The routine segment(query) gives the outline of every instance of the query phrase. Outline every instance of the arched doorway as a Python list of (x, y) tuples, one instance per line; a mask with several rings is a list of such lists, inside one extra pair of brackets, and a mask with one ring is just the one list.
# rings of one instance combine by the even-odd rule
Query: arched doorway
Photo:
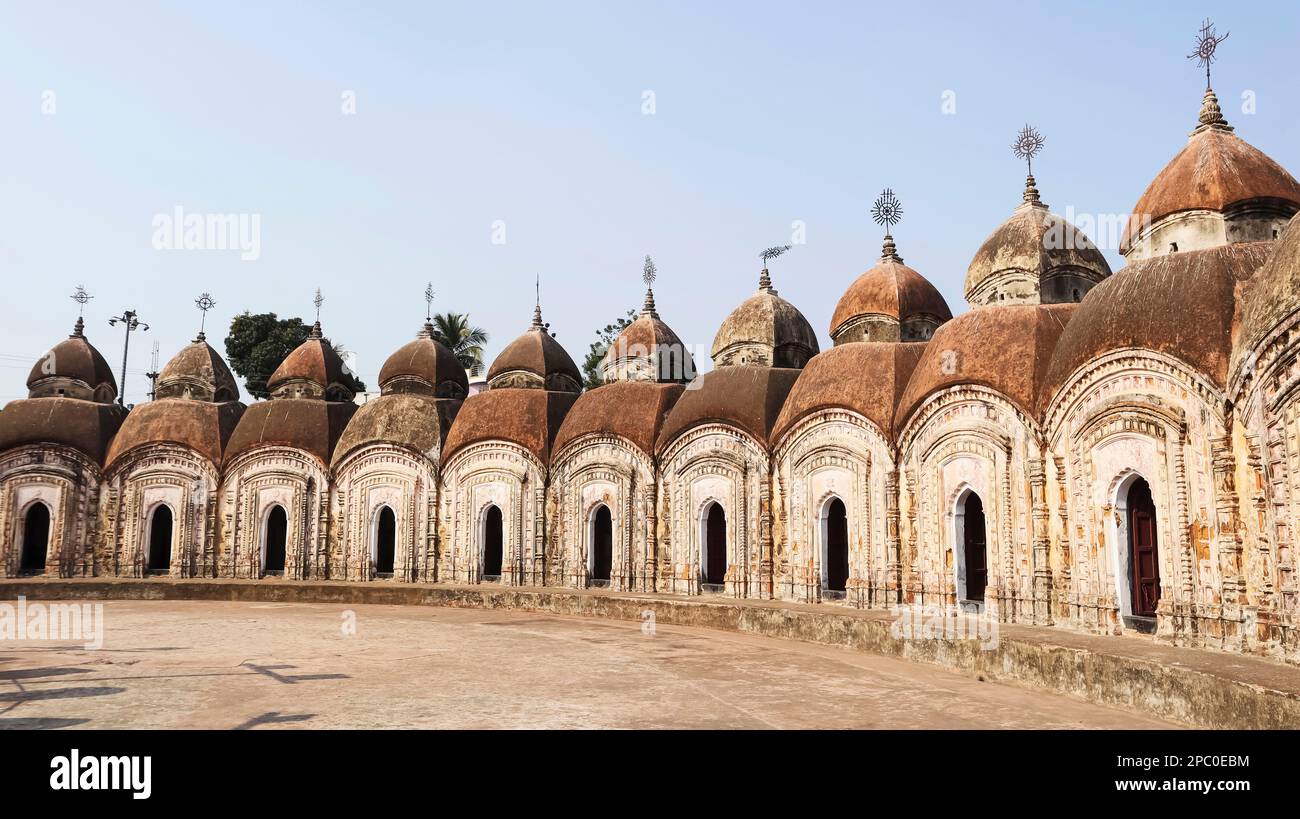
[(43, 502), (35, 502), (29, 508), (24, 518), (24, 527), (23, 544), (20, 561), (19, 574), (44, 574), (46, 567), (50, 529), (50, 510)]
[(149, 542), (146, 567), (148, 572), (161, 574), (169, 572), (172, 553), (173, 533), (173, 515), (171, 509), (165, 504), (159, 504), (152, 513), (148, 529), (149, 533)]
[(710, 504), (705, 513), (704, 530), (703, 583), (720, 587), (724, 583), (727, 566), (726, 544), (727, 538), (726, 515), (721, 505), (715, 502)]
[(499, 580), (502, 573), (503, 553), (503, 520), (501, 510), (493, 504), (487, 510), (484, 517), (483, 538), (483, 573), (484, 579)]
[(275, 505), (270, 511), (267, 517), (264, 551), (264, 574), (272, 575), (283, 574), (285, 568), (287, 540), (287, 513), (281, 505)]
[(589, 579), (594, 584), (608, 584), (611, 578), (613, 550), (612, 516), (608, 507), (601, 503), (593, 513), (590, 532)]
[(849, 572), (848, 533), (846, 507), (839, 498), (832, 498), (825, 508), (823, 522), (823, 551), (822, 555), (823, 579), (823, 588), (829, 591), (845, 592)]
[(965, 601), (980, 602), (984, 600), (988, 579), (986, 522), (982, 500), (974, 491), (968, 491), (960, 503), (960, 513), (963, 565), (964, 573), (964, 592), (960, 598)]
[(390, 576), (394, 573), (396, 538), (396, 524), (395, 515), (390, 507), (385, 506), (380, 509), (376, 527), (375, 540), (375, 571), (377, 575)]
[(1129, 486), (1126, 502), (1128, 517), (1128, 543), (1130, 559), (1129, 573), (1132, 614), (1137, 617), (1155, 617), (1160, 595), (1159, 562), (1155, 507), (1150, 486), (1145, 479), (1137, 478)]

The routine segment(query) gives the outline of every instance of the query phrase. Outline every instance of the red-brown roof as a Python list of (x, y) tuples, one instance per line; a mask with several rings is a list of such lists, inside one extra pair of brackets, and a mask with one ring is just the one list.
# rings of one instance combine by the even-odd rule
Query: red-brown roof
[(168, 442), (188, 447), (217, 467), (221, 467), (224, 450), (245, 409), (244, 405), (234, 401), (220, 403), (174, 398), (157, 400), (137, 405), (133, 408), (113, 440), (106, 459), (106, 466), (110, 468), (119, 458), (137, 448), (150, 444)]
[(440, 448), (463, 401), (452, 399), (441, 399), (419, 394), (401, 393), (381, 396), (364, 403), (350, 420), (335, 450), (333, 462), (336, 466), (355, 450), (371, 444), (380, 443), (402, 446), (438, 461)]
[(553, 441), (566, 414), (578, 397), (573, 393), (521, 388), (497, 388), (478, 393), (465, 400), (452, 425), (443, 449), (444, 464), (458, 451), (473, 444), (490, 440), (504, 440), (517, 444), (530, 452), (544, 464), (548, 464)]
[(302, 450), (316, 457), (324, 466), (328, 466), (335, 446), (358, 406), (350, 402), (335, 402), (305, 399), (277, 399), (255, 403), (247, 408), (227, 444), (223, 463), (228, 464), (243, 453), (265, 446), (283, 446)]
[(655, 440), (669, 412), (685, 388), (678, 384), (664, 384), (645, 381), (624, 381), (607, 384), (581, 395), (566, 416), (556, 438), (555, 451), (559, 452), (569, 443), (587, 434), (596, 433), (615, 435), (625, 438), (648, 455), (653, 455)]
[(0, 414), (0, 451), (30, 444), (50, 444), (66, 446), (81, 452), (96, 463), (102, 465), (110, 443), (128, 414), (126, 409), (116, 403), (108, 404), (62, 397), (45, 397), (11, 401)]
[(887, 315), (901, 321), (916, 315), (933, 315), (944, 321), (951, 319), (951, 311), (942, 295), (925, 277), (909, 266), (891, 259), (882, 259), (873, 267), (858, 277), (849, 287), (838, 302), (831, 321), (830, 330), (832, 336), (846, 322), (856, 317), (871, 314)]
[(658, 437), (656, 450), (661, 452), (678, 437), (692, 428), (709, 423), (726, 424), (740, 428), (766, 447), (770, 444), (772, 430), (784, 403), (800, 373), (799, 369), (746, 366), (720, 367), (698, 377), (687, 387), (670, 412)]

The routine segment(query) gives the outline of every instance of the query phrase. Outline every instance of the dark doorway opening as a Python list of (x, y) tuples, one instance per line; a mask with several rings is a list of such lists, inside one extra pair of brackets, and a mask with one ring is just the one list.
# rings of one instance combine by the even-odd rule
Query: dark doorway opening
[(164, 504), (159, 504), (152, 514), (149, 530), (149, 544), (147, 558), (147, 572), (162, 574), (169, 571), (172, 552), (173, 528), (173, 516), (170, 508)]
[(395, 515), (391, 508), (385, 506), (380, 510), (376, 532), (376, 547), (375, 570), (377, 575), (391, 576), (394, 572), (396, 537), (396, 526)]
[(1130, 569), (1132, 615), (1139, 617), (1155, 617), (1160, 596), (1159, 565), (1155, 507), (1150, 486), (1146, 480), (1137, 478), (1129, 488), (1127, 500), (1130, 555), (1132, 559)]
[(613, 547), (612, 516), (608, 507), (602, 504), (596, 511), (593, 517), (592, 532), (592, 551), (590, 561), (590, 578), (593, 583), (608, 583), (611, 578)]
[(847, 515), (844, 503), (836, 497), (830, 503), (827, 509), (826, 520), (825, 589), (832, 591), (843, 592), (846, 588), (849, 571)]
[(499, 508), (492, 505), (486, 512), (484, 526), (484, 540), (483, 573), (485, 579), (499, 580), (502, 573), (503, 553), (503, 521), (502, 514)]
[(23, 544), (19, 570), (21, 574), (44, 574), (46, 567), (50, 529), (50, 511), (44, 503), (36, 502), (30, 507), (25, 515)]
[(724, 584), (727, 566), (726, 545), (726, 515), (720, 504), (712, 503), (707, 511), (705, 527), (705, 584), (720, 586)]
[(285, 568), (287, 540), (287, 514), (282, 506), (275, 505), (268, 515), (267, 524), (264, 566), (264, 574), (283, 574)]
[(965, 599), (969, 601), (984, 601), (988, 578), (986, 538), (986, 523), (982, 501), (978, 495), (970, 491), (964, 500), (964, 550), (966, 585)]

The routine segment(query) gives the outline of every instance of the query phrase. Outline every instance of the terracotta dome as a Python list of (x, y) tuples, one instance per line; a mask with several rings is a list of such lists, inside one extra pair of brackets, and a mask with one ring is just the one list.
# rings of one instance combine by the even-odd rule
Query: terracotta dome
[(29, 444), (51, 444), (65, 446), (80, 452), (96, 463), (102, 465), (109, 446), (128, 414), (127, 410), (118, 404), (97, 402), (63, 397), (43, 397), (11, 401), (0, 414), (0, 452)]
[(244, 413), (229, 440), (224, 454), (223, 463), (228, 464), (245, 452), (264, 447), (281, 446), (302, 450), (316, 458), (324, 468), (329, 465), (335, 446), (358, 407), (354, 403), (287, 398), (253, 403)]
[(831, 321), (830, 334), (836, 344), (860, 341), (879, 341), (926, 340), (938, 326), (952, 317), (949, 307), (940, 293), (924, 276), (905, 264), (897, 253), (892, 239), (887, 237), (883, 253), (877, 264), (855, 280), (838, 302)]
[(488, 372), (489, 389), (516, 387), (577, 393), (581, 391), (583, 380), (582, 375), (567, 352), (549, 333), (542, 322), (540, 307), (534, 310), (533, 323), (525, 333), (510, 343), (494, 360)]
[(476, 443), (492, 440), (503, 440), (517, 444), (533, 454), (544, 464), (548, 464), (553, 441), (565, 416), (578, 397), (575, 393), (511, 387), (492, 389), (469, 397), (462, 405), (447, 437), (443, 451), (443, 463), (447, 462), (456, 452)]
[(684, 388), (681, 384), (667, 384), (644, 381), (620, 381), (606, 384), (581, 395), (565, 417), (556, 438), (555, 451), (559, 452), (569, 443), (586, 435), (595, 433), (618, 436), (625, 439), (648, 455), (653, 455), (656, 438), (669, 412), (681, 395)]
[(677, 335), (661, 318), (657, 312), (652, 291), (648, 290), (642, 312), (616, 337), (606, 352), (600, 366), (601, 377), (607, 383), (623, 380), (635, 380), (684, 383), (695, 376), (693, 357)]
[(761, 274), (759, 291), (740, 304), (723, 322), (714, 340), (711, 355), (716, 366), (751, 365), (798, 369), (820, 350), (814, 330), (800, 311), (778, 295), (765, 268)]
[(425, 324), (416, 339), (401, 347), (386, 360), (379, 374), (379, 387), (385, 393), (417, 393), (439, 398), (460, 399), (468, 394), (468, 381), (464, 369), (453, 352), (433, 337), (434, 327), (430, 324)]
[(439, 460), (441, 446), (462, 403), (459, 399), (438, 399), (420, 393), (390, 393), (368, 401), (359, 408), (349, 422), (333, 453), (333, 463), (336, 467), (354, 451), (372, 444), (380, 444), (401, 446), (420, 454), (435, 462)]
[(1028, 179), (1023, 203), (984, 242), (969, 265), (965, 280), (964, 296), (973, 305), (1011, 302), (1032, 303), (1059, 303), (1078, 302), (1091, 288), (1111, 274), (1111, 269), (1104, 256), (1088, 236), (1071, 223), (1053, 213), (1040, 201), (1032, 176)]
[(286, 357), (267, 382), (267, 390), (276, 398), (324, 397), (330, 400), (351, 401), (353, 397), (353, 380), (342, 360), (332, 345), (323, 337), (320, 323), (316, 322), (307, 339)]
[(1236, 311), (1236, 284), (1250, 278), (1266, 262), (1274, 242), (1242, 243), (1158, 256), (1128, 265), (1090, 293), (1062, 335), (1053, 358), (1047, 386), (1052, 393), (1061, 388), (1079, 368), (1115, 350), (1135, 348), (1158, 352), (1180, 360), (1222, 388), (1226, 383)]
[(232, 401), (219, 403), (181, 398), (163, 398), (138, 405), (133, 408), (113, 440), (106, 459), (106, 465), (109, 469), (123, 456), (135, 449), (158, 443), (172, 443), (187, 447), (206, 459), (216, 468), (220, 468), (225, 449), (245, 410), (244, 404)]
[[(1213, 91), (1207, 90), (1202, 107), (1200, 123), (1183, 148), (1152, 181), (1133, 209), (1133, 221), (1126, 227), (1120, 250), (1126, 255), (1134, 249), (1134, 240), (1149, 233), (1148, 226), (1174, 214), (1191, 211), (1227, 212), (1234, 207), (1253, 202), (1271, 204), (1286, 220), (1300, 208), (1300, 184), (1281, 166), (1262, 152), (1235, 135), (1222, 116)], [(1241, 240), (1270, 239), (1271, 235), (1246, 235)], [(1229, 234), (1228, 241), (1236, 240)]]
[(1241, 299), (1240, 324), (1232, 354), (1230, 373), (1238, 373), (1246, 359), (1253, 354), (1267, 337), (1288, 321), (1300, 304), (1300, 215), (1296, 215), (1290, 222), (1278, 241), (1274, 244), (1270, 256), (1243, 288)]
[(239, 389), (236, 380), (221, 356), (201, 336), (185, 347), (164, 366), (156, 382), (155, 397), (159, 399), (170, 398), (191, 398), (195, 400), (221, 402), (239, 400)]
[(59, 343), (34, 364), (27, 379), (29, 397), (68, 397), (111, 404), (117, 398), (117, 385), (111, 369), (101, 354), (88, 341), (84, 334), (84, 321), (79, 317), (71, 335)]
[(839, 345), (816, 356), (804, 368), (784, 404), (773, 431), (773, 441), (778, 441), (802, 419), (819, 410), (838, 408), (858, 413), (876, 425), (888, 441), (893, 441), (893, 422), (898, 403), (913, 371), (927, 346), (925, 342), (879, 343), (854, 342)]
[(771, 433), (787, 397), (800, 374), (799, 369), (746, 365), (733, 365), (719, 368), (700, 376), (687, 388), (671, 410), (658, 437), (656, 448), (660, 453), (677, 438), (694, 427), (711, 423), (720, 423), (736, 427), (747, 433), (765, 446), (769, 445)]
[(974, 308), (943, 325), (927, 345), (910, 378), (895, 417), (895, 430), (901, 431), (913, 413), (936, 392), (959, 385), (977, 385), (997, 391), (1030, 418), (1037, 419), (1041, 409), (1047, 372), (1062, 332), (1073, 323), (1071, 317), (1080, 306), (1072, 304), (1049, 305), (1012, 304)]

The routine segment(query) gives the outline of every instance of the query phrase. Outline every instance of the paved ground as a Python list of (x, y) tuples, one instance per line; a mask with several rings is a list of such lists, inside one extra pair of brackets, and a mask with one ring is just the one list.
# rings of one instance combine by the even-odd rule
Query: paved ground
[(325, 604), (112, 601), (104, 604), (105, 638), (102, 650), (85, 650), (80, 644), (0, 641), (0, 727), (179, 728), (311, 727), (442, 728), (1128, 728), (1169, 727), (1164, 722), (1054, 694), (980, 681), (928, 666), (824, 646), (690, 628), (659, 626), (652, 637), (637, 623), (500, 611), (376, 605), (353, 606), (355, 634), (345, 635), (345, 609)]

